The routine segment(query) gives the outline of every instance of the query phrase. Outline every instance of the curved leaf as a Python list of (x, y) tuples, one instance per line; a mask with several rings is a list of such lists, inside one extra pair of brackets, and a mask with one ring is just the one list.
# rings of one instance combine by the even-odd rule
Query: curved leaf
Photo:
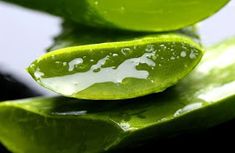
[(88, 153), (95, 153), (107, 151), (129, 145), (133, 146), (152, 138), (159, 138), (174, 135), (182, 132), (208, 128), (229, 120), (235, 118), (235, 54), (233, 54), (235, 49), (235, 39), (231, 39), (213, 48), (209, 49), (200, 65), (188, 76), (175, 86), (164, 92), (157, 94), (135, 99), (120, 101), (103, 101), (98, 103), (95, 101), (70, 99), (61, 97), (30, 99), (0, 103), (0, 141), (4, 144), (11, 150), (18, 153), (75, 153), (79, 152)]
[(109, 0), (45, 0), (36, 0), (32, 2), (31, 0), (3, 0), (3, 1), (15, 3), (24, 6), (38, 10), (45, 11), (49, 13), (61, 16), (69, 20), (72, 20), (79, 23), (96, 27), (115, 28), (131, 30), (138, 31), (166, 31), (178, 29), (191, 25), (204, 19), (210, 16), (223, 7), (230, 0), (192, 0), (188, 1), (182, 0), (147, 0), (143, 1), (139, 0), (117, 0), (113, 1)]
[(29, 72), (36, 81), (41, 85), (63, 95), (77, 98), (90, 99), (127, 99), (141, 96), (156, 92), (160, 92), (173, 85), (189, 73), (197, 65), (201, 58), (203, 53), (201, 47), (190, 38), (180, 34), (169, 33), (169, 34), (150, 35), (134, 38), (130, 40), (97, 44), (72, 47), (62, 49), (48, 53), (44, 55), (34, 62), (31, 65), (28, 69)]

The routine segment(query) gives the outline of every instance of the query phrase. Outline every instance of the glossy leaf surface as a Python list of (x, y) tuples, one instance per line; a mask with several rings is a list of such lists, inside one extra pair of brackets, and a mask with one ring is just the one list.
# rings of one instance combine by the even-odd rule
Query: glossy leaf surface
[(184, 132), (208, 128), (221, 123), (235, 118), (235, 53), (235, 39), (231, 39), (213, 48), (209, 49), (200, 65), (188, 76), (175, 86), (162, 93), (151, 95), (144, 97), (135, 99), (120, 101), (104, 101), (100, 102), (94, 101), (70, 99), (61, 97), (32, 99), (5, 102), (0, 104), (0, 141), (4, 144), (11, 150), (18, 153), (75, 153), (79, 152), (88, 153), (95, 153), (114, 150), (113, 149), (137, 144), (153, 138), (160, 138)]
[[(189, 73), (197, 65), (201, 58), (203, 53), (202, 48), (190, 38), (181, 34), (168, 33), (168, 34), (149, 35), (135, 38), (135, 36), (130, 40), (96, 44), (65, 48), (48, 53), (44, 55), (34, 62), (31, 65), (28, 69), (29, 72), (36, 81), (43, 86), (63, 95), (77, 98), (88, 99), (127, 99), (142, 96), (156, 92), (160, 92), (173, 85)], [(66, 39), (63, 43), (67, 43)]]
[(113, 1), (109, 0), (36, 0), (32, 2), (32, 0), (2, 0), (4, 1), (14, 3), (34, 9), (38, 10), (45, 11), (52, 14), (61, 16), (69, 20), (79, 23), (96, 27), (115, 28), (131, 30), (136, 31), (166, 31), (179, 29), (193, 24), (202, 20), (208, 17), (216, 12), (224, 6), (230, 0), (192, 0), (188, 1), (184, 0), (144, 0), (146, 1), (138, 0), (117, 0)]

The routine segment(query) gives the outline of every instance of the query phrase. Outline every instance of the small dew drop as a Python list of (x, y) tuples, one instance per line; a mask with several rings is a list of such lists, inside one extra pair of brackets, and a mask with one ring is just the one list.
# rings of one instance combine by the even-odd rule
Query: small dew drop
[(121, 51), (122, 54), (125, 55), (126, 55), (131, 52), (131, 49), (129, 48), (122, 48)]
[(67, 62), (63, 62), (63, 66), (66, 66), (67, 64)]
[(34, 77), (35, 75), (36, 79), (40, 79), (43, 75), (44, 77), (44, 73), (39, 71), (41, 70), (39, 69), (38, 67), (34, 73)]
[(201, 108), (203, 105), (202, 103), (195, 103), (187, 105), (181, 109), (177, 110), (174, 115), (174, 117), (178, 116), (191, 111)]
[(190, 56), (189, 54), (190, 59), (195, 59), (196, 57), (196, 55), (194, 51), (191, 51)]
[(186, 51), (182, 51), (180, 54), (181, 57), (186, 57), (187, 55)]
[(62, 116), (66, 115), (71, 116), (84, 115), (88, 112), (84, 110), (80, 111), (76, 111), (66, 112), (55, 112), (51, 114), (56, 115), (64, 115)]
[(69, 62), (69, 71), (73, 71), (75, 67), (76, 66), (83, 63), (83, 59), (81, 58), (77, 58)]
[(115, 53), (112, 54), (113, 57), (117, 57), (119, 55)]
[(163, 49), (164, 50), (168, 48), (163, 44), (160, 45), (161, 49)]
[(155, 51), (154, 46), (155, 45), (147, 45), (146, 49), (144, 50), (147, 52), (151, 52)]

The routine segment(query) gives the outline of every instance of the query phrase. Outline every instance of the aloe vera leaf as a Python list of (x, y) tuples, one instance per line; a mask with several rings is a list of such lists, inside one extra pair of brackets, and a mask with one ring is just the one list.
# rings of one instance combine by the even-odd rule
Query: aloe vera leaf
[(229, 2), (229, 0), (192, 0), (188, 1), (182, 0), (148, 0), (144, 1), (128, 0), (117, 0), (113, 1), (109, 0), (42, 0), (36, 0), (32, 2), (31, 0), (2, 0), (4, 1), (13, 3), (17, 4), (34, 9), (47, 12), (52, 14), (61, 16), (67, 19), (75, 22), (97, 27), (114, 28), (124, 29), (138, 31), (166, 31), (178, 29), (191, 25), (206, 18), (210, 16), (216, 12)]
[(200, 65), (189, 75), (175, 86), (162, 93), (156, 94), (134, 99), (118, 101), (104, 101), (100, 102), (89, 100), (81, 100), (58, 97), (52, 98), (48, 98), (30, 99), (4, 102), (0, 104), (0, 141), (15, 153), (75, 153), (79, 152), (88, 153), (94, 153), (114, 150), (118, 148), (130, 145), (134, 146), (140, 142), (144, 143), (151, 138), (160, 139), (164, 137), (188, 131), (194, 131), (211, 127), (235, 118), (235, 57), (233, 53), (235, 49), (235, 39), (231, 39), (220, 44), (208, 50)]
[[(80, 45), (96, 44), (103, 43), (122, 41), (126, 41), (131, 40), (148, 35), (154, 35), (155, 33), (147, 33), (137, 32), (139, 33), (127, 31), (113, 30), (105, 29), (107, 30), (97, 28), (93, 28), (81, 25), (82, 24), (75, 24), (72, 22), (65, 21), (67, 22), (63, 22), (62, 27), (61, 25), (62, 31), (59, 35), (54, 38), (54, 42), (53, 43), (48, 49), (48, 51), (52, 51), (68, 47), (72, 47)], [(200, 38), (197, 31), (197, 27), (195, 26), (191, 26), (175, 31), (167, 32), (169, 33), (173, 33), (182, 34), (191, 37), (194, 41), (199, 42), (200, 42)], [(167, 34), (165, 31), (163, 34)]]
[(102, 100), (127, 99), (141, 96), (157, 92), (160, 92), (173, 85), (189, 73), (199, 62), (203, 53), (202, 48), (189, 37), (179, 34), (164, 34), (158, 35), (149, 35), (131, 40), (115, 42), (88, 45), (66, 48), (51, 52), (44, 55), (38, 59), (29, 66), (28, 71), (35, 80), (41, 85), (51, 90), (66, 96), (85, 99), (97, 99)]

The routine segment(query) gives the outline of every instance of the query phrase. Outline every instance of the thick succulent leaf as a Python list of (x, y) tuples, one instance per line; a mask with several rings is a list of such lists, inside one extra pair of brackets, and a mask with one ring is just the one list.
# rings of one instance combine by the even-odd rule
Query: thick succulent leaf
[[(48, 49), (48, 51), (52, 51), (68, 47), (72, 47), (80, 45), (87, 45), (91, 44), (108, 43), (113, 42), (126, 41), (135, 39), (146, 36), (147, 35), (156, 35), (156, 33), (149, 33), (137, 32), (139, 33), (134, 32), (118, 30), (114, 30), (106, 29), (107, 30), (97, 28), (93, 28), (81, 25), (82, 24), (76, 24), (73, 22), (65, 21), (67, 22), (63, 22), (62, 27), (61, 25), (62, 31), (59, 35), (54, 38), (54, 42), (53, 43)], [(188, 36), (197, 42), (200, 42), (200, 38), (198, 34), (197, 27), (195, 26), (191, 26), (179, 30), (168, 32), (169, 34), (171, 33), (182, 34)], [(168, 34), (165, 32), (163, 33), (157, 33), (160, 34)]]
[(208, 50), (201, 64), (188, 76), (175, 86), (162, 93), (147, 96), (135, 99), (119, 101), (102, 101), (80, 100), (64, 98), (60, 97), (31, 99), (4, 102), (0, 104), (0, 141), (4, 144), (11, 150), (18, 153), (75, 153), (79, 152), (88, 153), (94, 153), (108, 151), (129, 145), (136, 145), (140, 142), (144, 142), (152, 138), (160, 138), (188, 131), (208, 128), (229, 120), (235, 118), (235, 53), (235, 38)]
[[(169, 33), (165, 34), (152, 34), (121, 41), (87, 45), (65, 48), (48, 53), (44, 55), (30, 65), (28, 69), (29, 72), (36, 81), (41, 85), (63, 95), (77, 98), (90, 99), (127, 99), (141, 96), (156, 92), (160, 92), (173, 85), (189, 73), (199, 62), (203, 53), (202, 48), (189, 37), (176, 33)], [(72, 45), (66, 38), (63, 42)], [(74, 39), (75, 42), (81, 40), (78, 36), (78, 39)], [(99, 37), (104, 41), (103, 37)]]
[(36, 0), (32, 2), (32, 0), (2, 0), (4, 1), (14, 3), (34, 9), (48, 12), (49, 13), (61, 16), (69, 20), (88, 25), (97, 27), (97, 26), (109, 28), (115, 28), (132, 30), (137, 31), (166, 31), (178, 29), (191, 25), (206, 18), (210, 16), (223, 7), (230, 0), (192, 0), (188, 1), (184, 0), (147, 0), (143, 1), (139, 0), (117, 0), (113, 1), (109, 0), (45, 0)]

